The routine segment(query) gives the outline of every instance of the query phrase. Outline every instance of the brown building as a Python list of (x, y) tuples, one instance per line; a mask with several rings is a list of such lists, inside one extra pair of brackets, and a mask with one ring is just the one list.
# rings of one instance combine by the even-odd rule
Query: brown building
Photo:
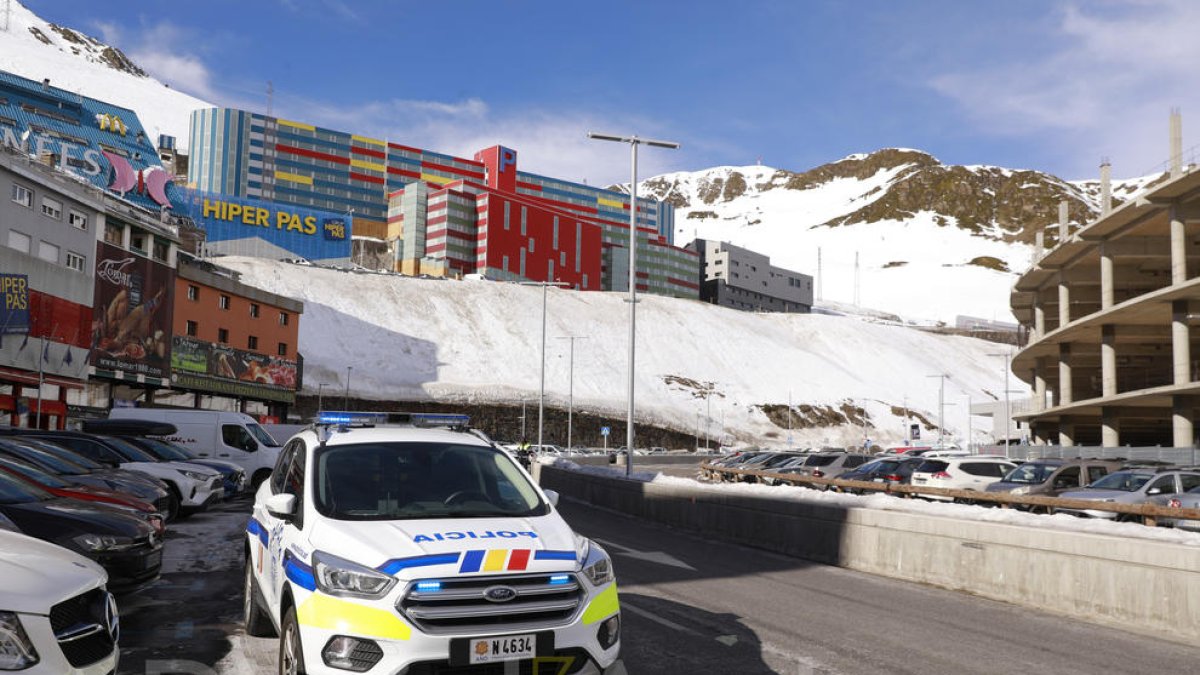
[(175, 290), (171, 368), (172, 391), (190, 394), (190, 400), (183, 403), (208, 409), (234, 409), (267, 418), (284, 419), (301, 384), (298, 345), (299, 323), (304, 304), (241, 283), (233, 272), (181, 254)]

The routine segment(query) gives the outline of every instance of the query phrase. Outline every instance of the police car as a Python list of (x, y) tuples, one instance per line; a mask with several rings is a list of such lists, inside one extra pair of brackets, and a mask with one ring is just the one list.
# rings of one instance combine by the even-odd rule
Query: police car
[(287, 441), (270, 480), (260, 486), (247, 528), (244, 609), (246, 629), (250, 635), (280, 635), (278, 671), (285, 674), (365, 672), (391, 675), (531, 666), (538, 672), (601, 673), (617, 661), (620, 648), (619, 600), (611, 560), (600, 546), (574, 533), (556, 511), (557, 494), (541, 491), (511, 456), (469, 432), (465, 416), (322, 412), (313, 425)]

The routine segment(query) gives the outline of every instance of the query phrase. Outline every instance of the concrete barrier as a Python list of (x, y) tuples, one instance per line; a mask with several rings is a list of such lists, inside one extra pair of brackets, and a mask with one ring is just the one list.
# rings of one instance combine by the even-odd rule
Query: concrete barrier
[(540, 484), (565, 496), (637, 517), (713, 537), (822, 563), (950, 589), (1124, 629), (1193, 643), (1200, 634), (1200, 547), (1059, 530), (1047, 530), (875, 509), (849, 509), (753, 495), (727, 494), (704, 490), (701, 486), (663, 485), (572, 472), (550, 466), (536, 467)]

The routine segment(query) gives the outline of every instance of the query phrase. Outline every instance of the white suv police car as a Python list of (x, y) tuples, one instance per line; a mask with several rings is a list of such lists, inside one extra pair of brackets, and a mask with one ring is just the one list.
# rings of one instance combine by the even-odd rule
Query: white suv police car
[(573, 532), (555, 509), (556, 494), (542, 492), (508, 454), (468, 432), (465, 416), (361, 413), (320, 413), (317, 423), (287, 441), (270, 480), (261, 484), (247, 529), (244, 610), (247, 633), (254, 635), (280, 634), (279, 672), (289, 674), (358, 672), (414, 675), (451, 669), (465, 673), (532, 664), (537, 672), (599, 673), (615, 663), (619, 654), (619, 605), (612, 564), (604, 549)]

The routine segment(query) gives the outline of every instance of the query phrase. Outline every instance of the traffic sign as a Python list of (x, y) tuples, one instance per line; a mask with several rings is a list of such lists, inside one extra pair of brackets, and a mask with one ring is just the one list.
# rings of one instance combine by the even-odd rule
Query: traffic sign
[(601, 427), (600, 432), (602, 436), (606, 437), (610, 435), (610, 427), (606, 426), (602, 426), (604, 427)]

